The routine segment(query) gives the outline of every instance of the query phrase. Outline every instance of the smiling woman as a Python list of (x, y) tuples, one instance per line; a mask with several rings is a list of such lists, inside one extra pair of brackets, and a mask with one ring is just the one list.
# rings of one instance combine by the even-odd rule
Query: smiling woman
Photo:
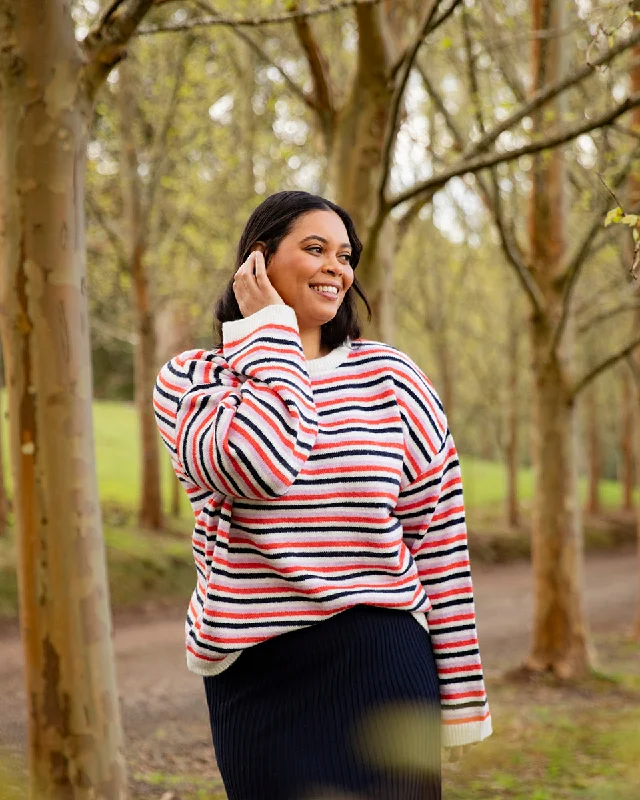
[(235, 273), (215, 310), (220, 342), (213, 350), (190, 350), (172, 359), (160, 372), (153, 395), (158, 426), (195, 513), (192, 547), (198, 576), (186, 617), (187, 666), (203, 677), (215, 751), (229, 800), (281, 800), (332, 796), (408, 800), (441, 800), (440, 745), (458, 747), (487, 737), (491, 727), (476, 634), (459, 463), (442, 405), (428, 378), (410, 358), (387, 344), (362, 338), (355, 309), (356, 270), (362, 248), (349, 215), (333, 202), (301, 192), (283, 192), (266, 199), (251, 215), (239, 243)]
[[(234, 275), (225, 288), (216, 306), (214, 328), (218, 348), (223, 344), (222, 327), (224, 323), (242, 319), (248, 315), (240, 306), (236, 290), (239, 278), (244, 280), (244, 298), (253, 297), (250, 314), (274, 302), (269, 289), (274, 289), (282, 302), (294, 309), (298, 323), (305, 356), (311, 358), (326, 354), (346, 341), (361, 336), (356, 306), (356, 294), (362, 298), (371, 319), (370, 306), (354, 275), (362, 248), (351, 218), (344, 209), (324, 198), (304, 192), (291, 191), (273, 194), (257, 207), (248, 220), (239, 242)], [(256, 261), (250, 255), (257, 252), (263, 255), (269, 281), (260, 287), (246, 280), (255, 271)], [(320, 293), (313, 285), (335, 287)]]

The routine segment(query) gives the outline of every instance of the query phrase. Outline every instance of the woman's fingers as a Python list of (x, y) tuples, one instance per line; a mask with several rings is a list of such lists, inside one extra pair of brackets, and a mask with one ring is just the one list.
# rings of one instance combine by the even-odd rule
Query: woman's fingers
[(263, 253), (259, 251), (255, 251), (254, 270), (256, 278), (258, 285), (262, 288), (266, 274), (266, 266)]
[(277, 304), (283, 304), (284, 302), (272, 285), (266, 273), (266, 266), (264, 256), (260, 251), (253, 251), (236, 272), (233, 284), (234, 291), (241, 313), (246, 317), (268, 305)]

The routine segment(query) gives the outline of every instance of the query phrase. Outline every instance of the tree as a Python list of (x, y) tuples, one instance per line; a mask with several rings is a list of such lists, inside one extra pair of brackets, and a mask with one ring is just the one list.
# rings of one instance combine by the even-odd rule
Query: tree
[(136, 133), (141, 114), (136, 97), (136, 82), (132, 59), (121, 65), (119, 72), (119, 97), (121, 124), (122, 157), (121, 161), (124, 227), (127, 232), (125, 248), (131, 277), (136, 339), (135, 358), (135, 391), (140, 431), (141, 481), (139, 520), (141, 526), (158, 530), (163, 524), (158, 434), (153, 412), (152, 391), (158, 367), (155, 324), (155, 308), (148, 263), (149, 259), (150, 227), (158, 195), (166, 159), (169, 133), (172, 125), (185, 72), (186, 57), (193, 41), (187, 34), (178, 50), (172, 92), (161, 123), (152, 135), (151, 157), (145, 165), (151, 175), (147, 183), (140, 181), (140, 163)]
[(622, 508), (626, 511), (631, 511), (634, 506), (633, 494), (634, 482), (633, 437), (633, 418), (632, 395), (631, 376), (628, 369), (620, 372), (621, 410), (620, 434), (621, 469), (619, 479), (622, 484)]
[(602, 448), (598, 410), (598, 400), (597, 385), (593, 385), (585, 393), (586, 430), (587, 446), (587, 498), (586, 509), (589, 514), (597, 515), (601, 513), (602, 509), (600, 486), (600, 482), (602, 475)]
[(0, 401), (0, 537), (6, 535), (9, 524), (9, 518), (10, 502), (6, 486), (4, 460), (4, 423), (3, 419), (4, 411), (4, 403)]
[(507, 481), (506, 506), (506, 515), (508, 523), (512, 528), (520, 525), (520, 510), (518, 492), (518, 477), (520, 462), (519, 454), (520, 446), (520, 394), (519, 389), (521, 373), (521, 340), (520, 329), (521, 315), (517, 298), (513, 297), (508, 307), (508, 341), (507, 345), (508, 373), (506, 389), (506, 425), (505, 457)]
[(20, 614), (25, 654), (32, 796), (49, 800), (92, 797), (124, 798), (126, 787), (121, 730), (114, 671), (108, 594), (93, 447), (91, 374), (84, 232), (84, 167), (87, 134), (95, 92), (123, 53), (127, 42), (151, 5), (153, 0), (125, 0), (109, 3), (83, 41), (77, 43), (68, 3), (62, 0), (15, 4), (12, 0), (0, 0), (3, 196), (6, 219), (0, 291), (1, 324), (7, 378), (16, 523), (19, 551)]

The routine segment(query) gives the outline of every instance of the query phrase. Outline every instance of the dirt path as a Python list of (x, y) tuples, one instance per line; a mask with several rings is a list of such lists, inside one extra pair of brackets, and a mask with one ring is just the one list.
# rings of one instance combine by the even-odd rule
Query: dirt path
[[(194, 741), (201, 745), (207, 723), (201, 680), (186, 670), (183, 649), (183, 607), (162, 610), (159, 620), (148, 611), (141, 621), (121, 621), (116, 624), (115, 641), (119, 687), (121, 695), (125, 729), (130, 742), (140, 742), (153, 733), (156, 740), (165, 733), (173, 739), (179, 729), (192, 746)], [(479, 564), (473, 567), (480, 641), (485, 669), (489, 676), (509, 664), (515, 664), (526, 652), (530, 630), (532, 609), (530, 567), (526, 564), (487, 567)], [(633, 549), (611, 555), (596, 555), (588, 559), (585, 572), (586, 602), (590, 622), (595, 632), (622, 631), (631, 624), (635, 605), (637, 566)], [(0, 639), (0, 685), (3, 689), (0, 704), (0, 746), (15, 751), (21, 750), (25, 735), (24, 692), (22, 681), (22, 652), (16, 633), (6, 632)]]

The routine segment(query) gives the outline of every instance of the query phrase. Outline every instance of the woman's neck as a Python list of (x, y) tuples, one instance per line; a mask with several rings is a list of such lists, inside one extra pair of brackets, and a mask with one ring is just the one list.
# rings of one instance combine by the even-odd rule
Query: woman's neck
[(300, 332), (300, 336), (306, 361), (318, 358), (328, 354), (329, 350), (323, 347), (321, 343), (321, 331), (319, 327), (314, 329), (304, 330)]

